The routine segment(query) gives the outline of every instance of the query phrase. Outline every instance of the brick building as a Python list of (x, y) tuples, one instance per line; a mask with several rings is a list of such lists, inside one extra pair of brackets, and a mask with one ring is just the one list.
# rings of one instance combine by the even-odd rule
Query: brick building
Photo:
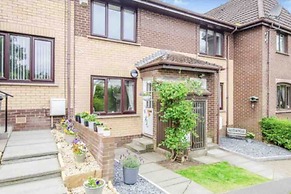
[[(216, 9), (204, 15), (195, 13), (155, 0), (121, 0), (114, 3), (104, 0), (90, 0), (81, 4), (80, 0), (25, 1), (19, 0), (12, 3), (8, 0), (0, 1), (0, 89), (15, 96), (9, 102), (9, 123), (16, 130), (23, 130), (47, 128), (51, 126), (50, 109), (50, 98), (65, 98), (68, 115), (84, 111), (99, 114), (98, 118), (112, 129), (111, 133), (120, 144), (130, 141), (134, 137), (145, 135), (157, 140), (157, 115), (155, 98), (150, 101), (144, 101), (140, 93), (152, 91), (151, 82), (155, 77), (174, 79), (189, 77), (201, 81), (206, 92), (204, 96), (205, 108), (205, 121), (203, 130), (216, 142), (219, 131), (223, 136), (226, 126), (245, 127), (258, 133), (257, 121), (268, 113), (272, 115), (277, 114), (276, 103), (276, 84), (282, 82), (281, 90), (289, 91), (288, 71), (284, 71), (285, 76), (279, 76), (281, 71), (290, 60), (287, 49), (281, 54), (276, 54), (276, 31), (270, 31), (269, 58), (269, 73), (269, 88), (273, 90), (267, 98), (268, 92), (264, 86), (267, 82), (267, 46), (264, 42), (265, 34), (273, 23), (262, 17), (257, 20), (241, 19), (246, 22), (238, 26), (236, 22), (223, 17), (221, 9)], [(279, 31), (283, 30), (283, 35), (277, 39), (288, 40), (289, 28), (282, 24)], [(252, 109), (249, 96), (259, 96), (259, 101)], [(290, 14), (284, 11), (284, 21), (290, 26)], [(130, 72), (139, 69), (139, 74), (137, 78), (132, 77)], [(277, 69), (274, 65), (277, 60), (282, 61), (282, 67)], [(271, 7), (270, 1), (263, 1), (268, 3), (265, 15)], [(279, 101), (280, 107), (290, 106)], [(1, 111), (1, 125), (5, 115)], [(55, 123), (60, 117), (54, 117)], [(240, 5), (239, 1), (231, 1)]]

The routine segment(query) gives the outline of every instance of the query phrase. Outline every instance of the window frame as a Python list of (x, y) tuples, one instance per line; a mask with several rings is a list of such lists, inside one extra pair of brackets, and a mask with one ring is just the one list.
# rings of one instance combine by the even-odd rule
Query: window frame
[[(113, 40), (131, 42), (136, 43), (137, 41), (137, 11), (136, 9), (113, 2), (102, 1), (98, 0), (93, 0), (91, 1), (90, 18), (90, 32), (92, 36), (95, 36), (109, 39)], [(121, 21), (120, 30), (120, 39), (109, 38), (108, 35), (108, 26), (109, 18), (108, 14), (109, 10), (108, 5), (110, 4), (115, 6), (119, 6), (121, 8), (121, 12), (120, 23)], [(105, 4), (105, 35), (94, 34), (93, 31), (93, 5), (91, 5), (95, 2)], [(124, 29), (123, 31), (124, 23), (124, 9), (129, 10), (134, 12), (134, 36), (133, 38), (134, 40), (125, 39), (124, 36)]]
[[(55, 80), (55, 40), (52, 38), (45, 37), (39, 36), (35, 36), (26, 34), (10, 32), (4, 32), (0, 31), (0, 35), (5, 37), (4, 38), (4, 77), (0, 77), (0, 82), (24, 83), (53, 83)], [(15, 36), (28, 37), (30, 40), (30, 51), (29, 70), (30, 74), (29, 79), (25, 80), (13, 80), (9, 78), (10, 76), (9, 71), (10, 73), (10, 59), (9, 61), (10, 55), (10, 38), (11, 36)], [(35, 40), (47, 41), (51, 43), (51, 79), (43, 80), (34, 78), (35, 70)]]
[[(277, 93), (276, 98), (276, 109), (280, 111), (281, 110), (290, 110), (291, 108), (291, 84), (289, 83), (277, 83), (276, 86), (276, 91), (277, 89), (276, 95)], [(279, 105), (278, 102), (279, 102), (278, 95), (278, 87), (283, 87), (281, 86), (285, 86), (285, 88), (286, 88), (284, 97), (285, 99), (285, 108), (279, 108), (281, 107), (277, 105)], [(289, 88), (289, 92), (288, 93), (288, 88)], [(287, 93), (288, 94), (290, 95), (288, 97)], [(288, 107), (289, 105), (289, 109)]]
[[(277, 31), (276, 35), (276, 52), (287, 54), (288, 52), (288, 35), (279, 31)], [(283, 45), (284, 43), (284, 52), (280, 50), (280, 44), (281, 46), (280, 41), (280, 37), (282, 34), (284, 42)], [(279, 36), (279, 41), (277, 37), (277, 36)], [(277, 49), (278, 46), (279, 49)]]
[[(137, 108), (137, 79), (126, 77), (105, 76), (92, 75), (91, 76), (90, 102), (90, 111), (92, 114), (96, 114), (104, 116), (121, 115), (136, 114)], [(108, 79), (116, 79), (121, 80), (121, 101), (120, 105), (121, 109), (121, 112), (112, 113), (108, 112)], [(97, 79), (104, 80), (104, 107), (105, 111), (101, 112), (94, 112), (93, 107), (93, 96), (94, 80), (96, 80)], [(133, 81), (135, 85), (134, 86), (134, 110), (132, 111), (124, 110), (125, 90), (125, 81)]]
[[(200, 27), (199, 30), (199, 42), (198, 40), (199, 48), (199, 53), (204, 55), (218, 57), (223, 57), (225, 52), (225, 37), (224, 32), (215, 30), (216, 29), (211, 29), (204, 27)], [(221, 46), (221, 55), (217, 55), (216, 52), (217, 54), (217, 43), (215, 39), (214, 38), (214, 50), (215, 48), (214, 52), (215, 54), (213, 55), (209, 54), (207, 47), (208, 49), (208, 32), (209, 30), (214, 32), (214, 35), (212, 35), (216, 38), (217, 33), (222, 35)], [(201, 29), (204, 30), (205, 30), (206, 34), (206, 53), (200, 51), (202, 50), (200, 50), (201, 44), (201, 40), (200, 42), (201, 38), (200, 33)]]

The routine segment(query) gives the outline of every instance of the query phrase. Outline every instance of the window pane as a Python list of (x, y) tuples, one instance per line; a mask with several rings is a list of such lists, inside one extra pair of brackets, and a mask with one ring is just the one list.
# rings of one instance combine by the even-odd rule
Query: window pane
[(4, 77), (4, 36), (0, 36), (0, 77)]
[(105, 81), (103, 80), (94, 80), (93, 83), (93, 112), (103, 112), (105, 111), (105, 107), (104, 98), (105, 100), (104, 91)]
[(115, 79), (108, 79), (108, 113), (114, 113), (121, 112), (121, 80)]
[(123, 33), (124, 39), (134, 41), (135, 39), (135, 12), (133, 11), (124, 9), (123, 16)]
[(9, 60), (10, 66), (9, 75), (9, 79), (14, 80), (28, 80), (30, 76), (30, 38), (26, 37), (18, 36), (10, 36), (10, 62)]
[(35, 79), (44, 80), (48, 80), (52, 79), (51, 75), (52, 59), (51, 61), (52, 55), (51, 57), (52, 51), (52, 46), (51, 42), (47, 41), (37, 40), (35, 40), (35, 57), (34, 55), (35, 61), (35, 68), (34, 77)]
[(200, 29), (200, 53), (205, 53), (206, 54), (207, 53), (206, 46), (206, 30), (204, 29)]
[(135, 109), (134, 103), (135, 99), (135, 83), (134, 81), (126, 80), (125, 83), (125, 92), (124, 107), (124, 111), (134, 111)]
[(105, 22), (106, 18), (105, 13), (106, 13), (105, 8), (105, 4), (97, 2), (93, 2), (93, 7), (92, 11), (93, 13), (92, 24), (93, 30), (92, 28), (92, 33), (95, 34), (105, 36)]
[(214, 31), (208, 30), (207, 33), (208, 34), (207, 39), (207, 54), (212, 55), (214, 55), (215, 54), (214, 50), (215, 52), (214, 45)]
[(216, 33), (216, 55), (220, 55), (221, 57), (222, 53), (222, 49), (223, 39), (223, 35), (219, 33)]
[(120, 33), (121, 31), (121, 8), (118, 6), (110, 5), (109, 3), (108, 18), (108, 37), (114, 39), (120, 39), (121, 37)]
[(278, 33), (276, 36), (276, 50), (279, 51), (280, 51), (280, 36)]

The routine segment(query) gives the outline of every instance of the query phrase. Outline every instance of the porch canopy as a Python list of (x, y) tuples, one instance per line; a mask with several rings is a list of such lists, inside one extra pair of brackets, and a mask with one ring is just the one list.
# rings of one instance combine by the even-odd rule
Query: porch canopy
[(211, 63), (192, 57), (182, 54), (170, 51), (161, 50), (143, 59), (135, 64), (136, 68), (141, 72), (164, 69), (174, 70), (187, 71), (205, 73), (217, 73), (222, 70), (224, 70), (221, 66)]

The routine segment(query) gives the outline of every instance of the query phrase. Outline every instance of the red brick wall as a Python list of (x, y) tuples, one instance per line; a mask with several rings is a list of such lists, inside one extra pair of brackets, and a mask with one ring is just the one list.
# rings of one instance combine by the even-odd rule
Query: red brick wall
[(89, 5), (85, 7), (81, 6), (79, 2), (79, 0), (75, 0), (75, 5), (74, 3), (75, 8), (74, 12), (75, 16), (74, 20), (75, 24), (75, 35), (77, 36), (81, 36), (85, 37), (89, 35), (90, 35), (90, 17), (91, 3), (89, 3)]
[[(260, 138), (261, 134), (258, 123), (261, 118), (262, 112), (262, 82), (263, 84), (262, 77), (263, 72), (262, 69), (262, 54), (263, 36), (262, 27), (257, 27), (253, 29), (241, 32), (239, 32), (235, 35), (234, 46), (235, 44), (234, 61), (234, 126), (236, 127), (245, 128), (249, 131), (256, 133), (257, 137)], [(249, 96), (255, 96), (259, 97), (259, 101), (257, 102), (254, 108), (251, 108), (251, 104), (249, 100)]]
[(171, 17), (148, 11), (147, 10), (139, 9), (138, 12), (138, 42), (143, 46), (151, 47), (155, 48), (175, 51), (196, 54), (197, 52), (197, 25), (194, 23)]
[(82, 140), (88, 147), (88, 148), (98, 163), (102, 170), (102, 177), (106, 180), (112, 180), (114, 175), (114, 152), (115, 144), (114, 137), (106, 137), (102, 136), (97, 133), (92, 131), (88, 128), (84, 126), (79, 123), (74, 122), (74, 127), (78, 130), (78, 134)]

